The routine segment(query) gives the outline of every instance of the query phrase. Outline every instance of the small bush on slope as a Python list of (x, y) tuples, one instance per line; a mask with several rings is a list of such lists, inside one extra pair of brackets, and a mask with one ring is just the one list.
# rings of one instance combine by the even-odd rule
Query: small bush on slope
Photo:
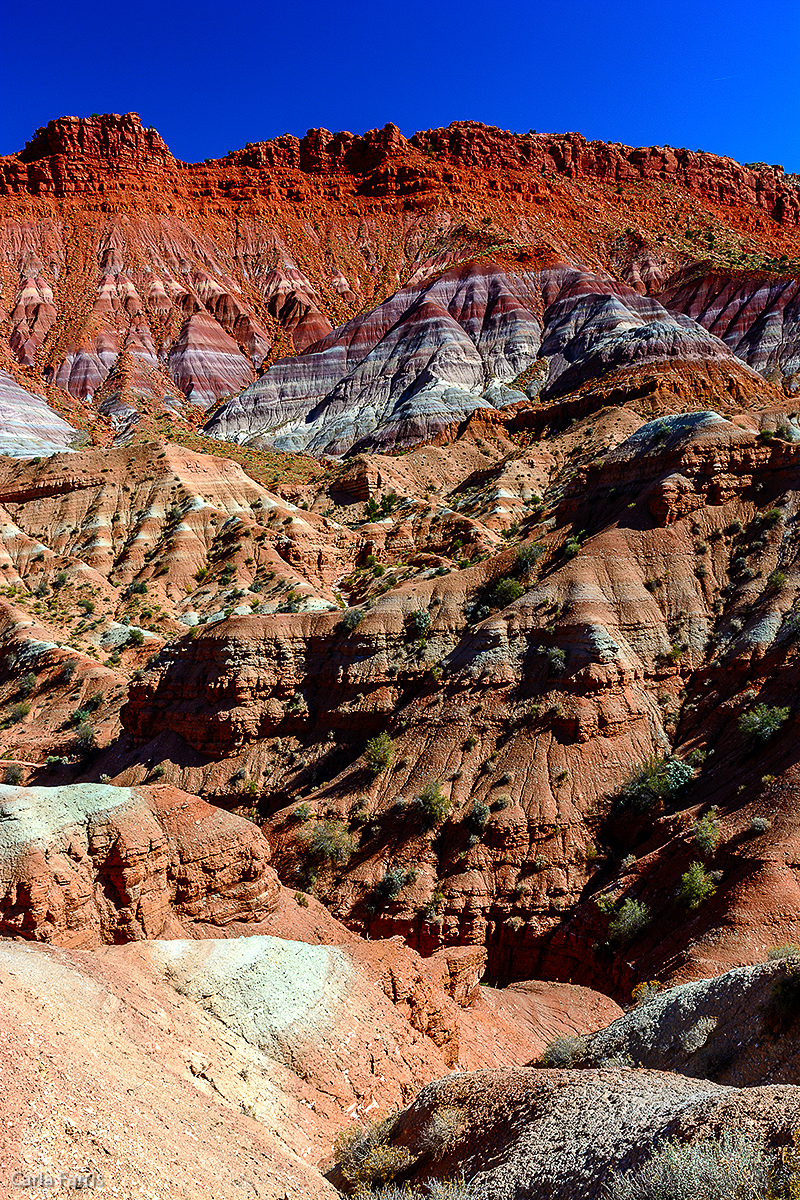
[(369, 1193), (372, 1184), (388, 1182), (411, 1163), (411, 1156), (406, 1149), (390, 1146), (388, 1140), (397, 1117), (393, 1115), (382, 1120), (378, 1120), (363, 1127), (358, 1126), (345, 1129), (338, 1136), (334, 1144), (334, 1156), (337, 1168), (346, 1182), (357, 1189), (357, 1193)]
[(377, 1192), (361, 1193), (365, 1198), (368, 1194), (371, 1200), (480, 1200), (483, 1196), (476, 1182), (467, 1183), (462, 1177), (454, 1180), (428, 1180), (418, 1188), (411, 1189), (407, 1186), (401, 1187), (394, 1185), (379, 1189)]
[(665, 800), (674, 795), (694, 779), (694, 771), (688, 764), (677, 758), (660, 759), (655, 756), (645, 761), (631, 774), (618, 793), (618, 805), (628, 806), (639, 812), (656, 811), (662, 807)]
[(710, 1138), (692, 1145), (685, 1145), (673, 1140), (663, 1142), (641, 1168), (623, 1176), (613, 1173), (611, 1181), (604, 1186), (605, 1200), (765, 1200), (787, 1194), (782, 1190), (772, 1190), (780, 1184), (776, 1177), (780, 1168), (761, 1142), (741, 1132), (724, 1131), (721, 1136)]
[(751, 744), (755, 744), (769, 740), (787, 720), (790, 714), (790, 708), (771, 707), (762, 703), (756, 705), (740, 717), (739, 724), (740, 731)]

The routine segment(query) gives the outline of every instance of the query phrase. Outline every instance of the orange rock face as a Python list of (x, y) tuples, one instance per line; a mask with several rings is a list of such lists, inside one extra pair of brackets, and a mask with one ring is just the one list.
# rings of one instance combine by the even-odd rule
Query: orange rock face
[(261, 921), (276, 907), (279, 883), (269, 864), (269, 847), (255, 827), (166, 785), (134, 791), (102, 785), (83, 784), (43, 789), (3, 787), (2, 898), (0, 902), (0, 927), (5, 936), (20, 936), (61, 945), (90, 946), (100, 943), (184, 936), (199, 922), (223, 927), (233, 921)]

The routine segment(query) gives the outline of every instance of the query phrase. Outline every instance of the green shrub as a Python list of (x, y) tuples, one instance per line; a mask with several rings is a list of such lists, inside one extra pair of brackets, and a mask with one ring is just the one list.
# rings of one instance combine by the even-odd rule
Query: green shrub
[(663, 806), (664, 802), (675, 795), (694, 779), (694, 772), (688, 764), (675, 757), (663, 759), (651, 757), (633, 771), (618, 793), (617, 798), (618, 805), (632, 807), (635, 811), (644, 812), (656, 811)]
[(300, 907), (307, 908), (309, 907), (309, 901), (307, 895), (297, 890), (294, 894), (295, 901)]
[(442, 823), (450, 813), (451, 801), (442, 791), (439, 781), (431, 780), (425, 784), (416, 798), (416, 803), (420, 809), (423, 817), (423, 824), (426, 829), (430, 829)]
[(95, 603), (91, 599), (85, 598), (80, 598), (77, 603), (78, 607), (87, 615), (94, 613), (95, 609)]
[(363, 756), (367, 768), (371, 773), (376, 775), (389, 767), (392, 761), (394, 750), (392, 741), (388, 734), (384, 731), (368, 741)]
[(751, 821), (750, 828), (750, 832), (756, 835), (762, 835), (768, 831), (771, 827), (771, 822), (769, 818), (764, 816), (754, 816)]
[(581, 539), (582, 534), (579, 535), (570, 537), (564, 544), (563, 551), (565, 557), (570, 558), (578, 554), (582, 546)]
[(522, 578), (526, 578), (532, 574), (546, 551), (546, 547), (540, 542), (534, 542), (519, 547), (516, 554), (515, 573)]
[(295, 807), (289, 815), (289, 819), (298, 823), (302, 823), (310, 819), (313, 815), (313, 811), (307, 803), (303, 802)]
[(748, 741), (755, 744), (769, 740), (780, 728), (790, 716), (790, 707), (771, 707), (761, 703), (741, 715), (739, 722), (739, 729)]
[(21, 784), (23, 776), (23, 770), (21, 766), (16, 764), (10, 764), (6, 766), (4, 774), (4, 783), (16, 786)]
[(130, 631), (127, 640), (127, 645), (137, 647), (142, 645), (144, 641), (144, 635), (141, 629), (135, 629)]
[(159, 779), (164, 777), (166, 773), (166, 768), (163, 763), (159, 763), (150, 768), (149, 777), (152, 779)]
[(693, 862), (687, 871), (682, 875), (678, 891), (678, 900), (691, 910), (695, 910), (715, 894), (717, 889), (713, 879), (700, 862)]
[(305, 844), (309, 855), (313, 860), (339, 866), (344, 865), (352, 855), (356, 847), (356, 843), (345, 822), (337, 819), (328, 819), (299, 834), (298, 840)]
[(579, 1035), (559, 1034), (547, 1046), (540, 1058), (539, 1065), (548, 1068), (567, 1068), (583, 1058), (587, 1049), (587, 1039)]
[(695, 844), (704, 857), (710, 857), (717, 849), (721, 840), (721, 827), (712, 810), (694, 823), (692, 831)]
[(766, 1151), (762, 1141), (746, 1132), (725, 1130), (720, 1135), (687, 1145), (674, 1140), (665, 1141), (655, 1148), (646, 1162), (625, 1175), (612, 1171), (610, 1182), (605, 1185), (603, 1194), (606, 1200), (766, 1200), (779, 1194), (771, 1190), (779, 1168), (775, 1157)]
[(621, 944), (626, 944), (642, 931), (651, 921), (650, 911), (647, 905), (634, 899), (630, 898), (623, 901), (622, 905), (609, 924), (608, 933), (610, 940)]
[(29, 672), (21, 678), (18, 689), (18, 693), (24, 698), (30, 695), (36, 686), (36, 676), (34, 672)]
[(465, 818), (465, 824), (470, 831), (477, 834), (482, 834), (485, 830), (489, 822), (490, 812), (489, 806), (482, 802), (478, 801), (474, 801), (469, 810)]
[(555, 675), (562, 674), (566, 668), (566, 653), (561, 647), (549, 647), (545, 652), (550, 673)]
[(424, 637), (427, 633), (430, 627), (431, 621), (430, 613), (426, 610), (422, 609), (417, 609), (410, 613), (407, 618), (407, 628), (412, 635), (419, 637)]
[(361, 622), (364, 619), (365, 613), (359, 609), (353, 608), (349, 608), (342, 613), (341, 624), (348, 632), (354, 630)]
[(11, 710), (9, 716), (9, 722), (13, 724), (19, 723), (30, 713), (31, 705), (25, 701), (14, 705)]
[(516, 600), (525, 593), (525, 589), (518, 580), (511, 578), (502, 578), (496, 585), (493, 591), (491, 599), (492, 604), (496, 607), (502, 608)]
[(57, 572), (52, 581), (52, 587), (57, 590), (64, 586), (67, 582), (68, 578), (66, 571), (62, 570)]
[(768, 591), (773, 592), (780, 590), (785, 584), (787, 580), (787, 576), (785, 572), (778, 570), (774, 570), (768, 577), (766, 583), (766, 587)]
[(382, 877), (373, 887), (371, 908), (376, 911), (395, 901), (406, 886), (417, 879), (418, 875), (415, 869), (407, 869), (401, 866), (397, 866), (387, 869)]
[(96, 743), (96, 732), (94, 728), (88, 720), (82, 720), (78, 723), (75, 733), (74, 745), (80, 751), (87, 752), (93, 749)]

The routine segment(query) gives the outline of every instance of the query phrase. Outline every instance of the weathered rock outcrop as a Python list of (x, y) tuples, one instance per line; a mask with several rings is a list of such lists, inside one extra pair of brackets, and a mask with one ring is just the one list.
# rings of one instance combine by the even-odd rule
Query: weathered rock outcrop
[(800, 988), (800, 960), (787, 951), (787, 959), (734, 969), (711, 979), (699, 980), (659, 991), (652, 984), (647, 997), (608, 1027), (587, 1039), (586, 1053), (581, 1055), (581, 1066), (592, 1067), (627, 1061), (638, 1066), (673, 1072), (690, 1077), (708, 1078), (739, 1087), (780, 1083), (795, 1084), (800, 1073), (800, 1063), (795, 1035), (798, 1013), (794, 998)]
[(66, 946), (90, 946), (108, 942), (184, 936), (197, 923), (224, 926), (233, 921), (261, 921), (276, 907), (279, 885), (271, 866), (269, 846), (255, 826), (169, 786), (157, 786), (133, 790), (101, 784), (79, 784), (53, 788), (0, 786), (0, 930), (6, 936), (19, 936)]
[(425, 1087), (411, 1108), (400, 1114), (390, 1134), (389, 1146), (406, 1148), (413, 1164), (402, 1174), (418, 1183), (427, 1178), (451, 1178), (462, 1171), (482, 1200), (572, 1200), (577, 1196), (599, 1200), (613, 1170), (624, 1173), (639, 1165), (648, 1150), (669, 1136), (688, 1143), (721, 1131), (746, 1129), (756, 1139), (765, 1139), (776, 1152), (790, 1144), (800, 1116), (800, 1087), (770, 1086), (735, 1089), (666, 1072), (616, 1069), (583, 1071), (487, 1071), (450, 1077)]

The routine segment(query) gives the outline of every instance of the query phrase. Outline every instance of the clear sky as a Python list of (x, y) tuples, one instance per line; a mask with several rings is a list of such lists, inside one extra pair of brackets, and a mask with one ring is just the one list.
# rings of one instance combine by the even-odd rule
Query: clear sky
[(472, 118), (509, 130), (580, 131), (588, 137), (639, 145), (666, 144), (727, 154), (741, 161), (767, 161), (800, 173), (800, 0), (672, 0), (668, 3), (595, 0), (483, 0), (406, 0), (401, 4), (359, 0), (284, 2), (245, 0), (141, 0), (127, 5), (39, 0), (36, 5), (6, 5), (0, 42), (3, 99), (0, 109), (0, 154), (19, 150), (35, 128), (60, 115), (136, 111), (159, 130), (176, 157), (192, 162), (287, 132), (300, 135), (313, 126), (358, 132), (393, 121), (404, 133)]

